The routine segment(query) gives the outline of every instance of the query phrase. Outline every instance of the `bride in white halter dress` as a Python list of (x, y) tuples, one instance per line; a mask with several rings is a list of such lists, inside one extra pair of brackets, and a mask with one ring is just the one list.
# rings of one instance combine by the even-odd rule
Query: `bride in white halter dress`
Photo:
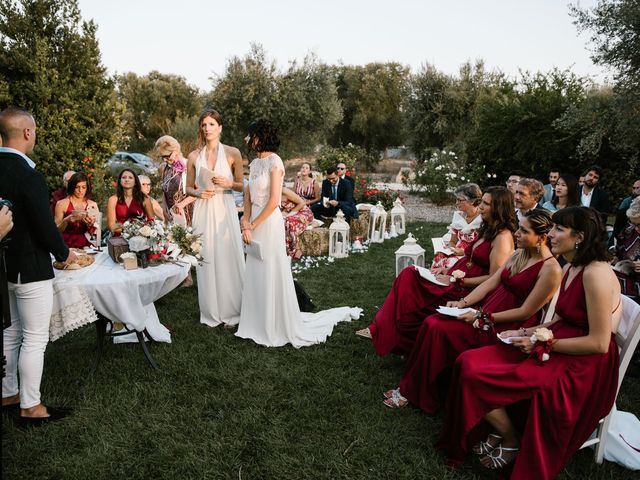
[[(245, 194), (245, 216), (249, 208), (251, 223), (258, 219), (255, 225), (243, 220), (243, 229), (253, 229), (242, 233), (251, 241), (259, 243), (263, 260), (251, 254), (247, 255), (240, 325), (235, 336), (252, 340), (261, 345), (275, 347), (290, 344), (297, 348), (324, 342), (338, 322), (359, 318), (362, 310), (358, 308), (340, 307), (316, 313), (303, 313), (299, 311), (290, 265), (290, 258), (286, 255), (285, 228), (281, 211), (278, 207), (283, 184), (284, 166), (280, 156), (271, 152), (262, 152), (250, 165), (249, 195)], [(259, 219), (260, 213), (266, 208), (272, 208), (271, 212)], [(277, 182), (272, 190), (272, 181)]]
[[(195, 232), (202, 234), (202, 254), (205, 263), (196, 267), (199, 305), (200, 309), (200, 322), (212, 327), (224, 324), (231, 326), (237, 325), (240, 320), (241, 299), (244, 275), (244, 256), (238, 216), (233, 196), (231, 191), (217, 187), (212, 198), (198, 198), (195, 202), (192, 225)], [(213, 170), (215, 174), (233, 181), (233, 175), (225, 153), (224, 145), (219, 142), (217, 158)], [(195, 163), (195, 171), (196, 182), (201, 184), (201, 168), (207, 168), (206, 146), (200, 152)]]

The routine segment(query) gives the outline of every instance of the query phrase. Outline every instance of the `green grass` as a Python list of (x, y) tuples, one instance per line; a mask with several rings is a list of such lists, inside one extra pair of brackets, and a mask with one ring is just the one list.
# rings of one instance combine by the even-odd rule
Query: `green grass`
[[(428, 416), (413, 408), (391, 410), (382, 405), (382, 392), (398, 383), (404, 364), (395, 355), (380, 359), (367, 341), (353, 335), (355, 330), (367, 325), (386, 296), (394, 276), (394, 251), (402, 244), (401, 238), (371, 246), (369, 252), (301, 273), (297, 276), (319, 308), (347, 305), (364, 307), (365, 317), (351, 324), (339, 324), (327, 343), (298, 350), (289, 347), (270, 349), (239, 339), (223, 328), (211, 329), (198, 323), (197, 290), (179, 288), (156, 303), (161, 320), (173, 329), (173, 343), (149, 345), (163, 372), (151, 370), (137, 345), (108, 345), (95, 377), (85, 378), (94, 355), (95, 333), (90, 325), (51, 344), (47, 350), (42, 390), (45, 403), (74, 406), (75, 414), (63, 422), (25, 431), (16, 428), (15, 418), (3, 413), (3, 479), (201, 479), (404, 478), (497, 478), (470, 461), (458, 471), (449, 470), (432, 447), (441, 427), (441, 416)], [(591, 450), (578, 452), (561, 478), (572, 479), (630, 478), (633, 473), (608, 462), (601, 466), (594, 465)], [(618, 408), (640, 414), (640, 381), (627, 376), (619, 397)], [(429, 238), (444, 231), (442, 225), (412, 224), (411, 229), (425, 248), (430, 245)]]

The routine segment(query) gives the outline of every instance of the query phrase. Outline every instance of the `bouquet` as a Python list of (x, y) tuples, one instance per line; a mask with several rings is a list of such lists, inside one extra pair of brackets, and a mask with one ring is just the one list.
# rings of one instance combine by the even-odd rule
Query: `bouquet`
[(192, 228), (176, 224), (173, 224), (168, 227), (168, 233), (166, 239), (166, 256), (174, 260), (184, 258), (193, 264), (205, 262), (201, 254), (202, 247), (201, 234), (194, 233)]
[(164, 223), (160, 220), (146, 221), (142, 219), (127, 220), (123, 225), (121, 236), (128, 241), (130, 250), (134, 252), (141, 252), (149, 249), (149, 255), (157, 255), (160, 257), (165, 247), (166, 235)]
[(554, 337), (553, 332), (545, 327), (541, 327), (536, 329), (530, 339), (533, 345), (533, 348), (531, 352), (531, 357), (535, 358), (541, 363), (549, 360)]

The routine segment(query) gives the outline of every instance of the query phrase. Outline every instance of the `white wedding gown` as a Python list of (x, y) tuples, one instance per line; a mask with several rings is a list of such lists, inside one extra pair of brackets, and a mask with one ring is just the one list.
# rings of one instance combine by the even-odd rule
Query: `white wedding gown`
[[(276, 208), (269, 217), (252, 232), (252, 239), (259, 243), (263, 261), (252, 255), (247, 255), (245, 283), (242, 298), (242, 308), (240, 324), (235, 336), (252, 340), (261, 345), (275, 347), (282, 346), (289, 343), (297, 348), (323, 342), (331, 335), (334, 325), (340, 322), (359, 318), (362, 310), (358, 308), (340, 307), (316, 313), (303, 313), (299, 311), (290, 265), (290, 259), (286, 254), (284, 221), (280, 209)], [(284, 171), (283, 163), (278, 155), (273, 154), (267, 157), (254, 159), (251, 164), (249, 186), (252, 205), (251, 209), (252, 221), (257, 217), (268, 202), (270, 190), (270, 174), (273, 169)], [(279, 199), (282, 187), (282, 182), (280, 188)]]
[[(242, 241), (237, 211), (231, 190), (216, 189), (215, 195), (209, 199), (197, 199), (195, 203), (192, 224), (194, 231), (201, 234), (202, 246), (201, 252), (205, 263), (196, 267), (198, 295), (200, 311), (200, 322), (212, 327), (222, 324), (237, 325), (240, 319), (241, 301), (245, 268)], [(217, 160), (213, 171), (217, 174), (233, 180), (233, 175), (225, 154), (223, 145), (219, 144)], [(201, 167), (207, 167), (204, 147), (196, 160), (196, 184), (200, 176)]]

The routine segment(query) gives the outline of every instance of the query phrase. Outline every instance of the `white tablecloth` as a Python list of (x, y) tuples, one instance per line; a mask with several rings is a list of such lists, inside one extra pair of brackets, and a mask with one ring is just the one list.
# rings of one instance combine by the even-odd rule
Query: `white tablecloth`
[[(95, 312), (89, 312), (86, 303), (87, 297), (95, 310), (111, 320), (123, 323), (131, 330), (142, 331), (146, 328), (151, 337), (156, 341), (171, 342), (170, 332), (160, 323), (153, 302), (179, 286), (188, 274), (190, 266), (186, 264), (166, 264), (135, 270), (124, 270), (123, 266), (113, 262), (106, 251), (96, 254), (94, 264), (81, 270), (65, 271), (57, 271), (54, 283), (54, 305), (52, 323), (65, 323), (65, 315), (73, 325), (71, 329), (62, 328), (63, 334), (72, 329), (96, 320)], [(137, 341), (135, 334), (114, 338), (115, 343)]]

